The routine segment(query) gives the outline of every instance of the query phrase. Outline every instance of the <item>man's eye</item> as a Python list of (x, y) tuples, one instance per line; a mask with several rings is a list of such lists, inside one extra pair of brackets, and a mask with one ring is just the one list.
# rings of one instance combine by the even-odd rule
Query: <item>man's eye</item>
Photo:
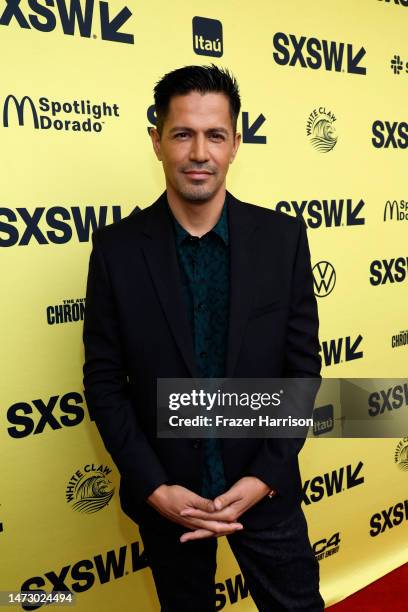
[(189, 135), (185, 132), (180, 132), (182, 133), (178, 133), (175, 135), (177, 139), (178, 138), (183, 139), (185, 137)]
[(219, 133), (213, 133), (212, 135), (211, 133), (211, 138), (215, 140), (224, 140), (224, 138), (223, 134)]

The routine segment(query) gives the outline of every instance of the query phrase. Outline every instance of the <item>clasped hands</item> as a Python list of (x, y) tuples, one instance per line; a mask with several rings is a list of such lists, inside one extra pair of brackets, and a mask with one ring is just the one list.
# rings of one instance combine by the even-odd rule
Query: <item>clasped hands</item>
[(218, 537), (231, 534), (244, 528), (238, 519), (243, 513), (260, 500), (269, 492), (270, 487), (256, 476), (245, 476), (237, 481), (230, 489), (218, 496), (213, 500), (207, 499), (180, 485), (161, 485), (148, 497), (147, 502), (165, 517), (190, 529), (180, 537), (180, 543), (209, 537)]

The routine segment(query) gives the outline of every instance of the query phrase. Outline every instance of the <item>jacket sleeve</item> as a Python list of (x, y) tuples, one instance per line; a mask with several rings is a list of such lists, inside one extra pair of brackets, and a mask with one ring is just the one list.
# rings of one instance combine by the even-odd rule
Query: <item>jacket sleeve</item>
[(143, 501), (160, 485), (169, 480), (158, 458), (137, 421), (136, 408), (128, 397), (127, 388), (127, 376), (121, 343), (118, 316), (108, 272), (100, 245), (97, 231), (92, 235), (93, 247), (90, 258), (87, 285), (83, 335), (85, 351), (85, 361), (83, 369), (85, 397), (91, 417), (95, 422), (105, 446), (117, 466), (120, 473), (132, 490), (132, 497), (136, 503)]
[[(285, 349), (283, 378), (309, 378), (313, 380), (304, 387), (308, 389), (302, 396), (307, 405), (302, 409), (302, 417), (311, 417), (313, 411), (314, 401), (320, 386), (321, 378), (320, 374), (321, 368), (320, 346), (318, 336), (319, 323), (318, 318), (317, 304), (313, 287), (313, 276), (305, 223), (303, 219), (299, 225), (299, 230), (297, 248), (292, 275), (291, 292)], [(260, 449), (251, 464), (246, 471), (246, 475), (255, 475), (279, 493), (288, 486), (287, 479), (288, 467), (297, 461), (297, 456), (305, 442), (305, 437), (300, 438), (276, 438), (264, 439)], [(288, 386), (295, 390), (296, 384)]]

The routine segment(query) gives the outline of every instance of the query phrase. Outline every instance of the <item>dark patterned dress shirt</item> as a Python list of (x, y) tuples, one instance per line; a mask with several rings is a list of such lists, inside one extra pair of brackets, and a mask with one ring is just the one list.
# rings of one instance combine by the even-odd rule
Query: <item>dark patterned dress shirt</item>
[[(226, 202), (219, 220), (213, 229), (200, 238), (191, 236), (177, 221), (169, 208), (174, 223), (177, 254), (181, 272), (183, 296), (187, 309), (193, 336), (196, 364), (199, 376), (205, 378), (221, 378), (225, 376), (225, 366), (229, 313), (229, 235)], [(220, 440), (216, 438), (203, 439), (204, 464), (203, 469), (203, 480), (201, 493), (204, 497), (212, 499), (227, 489), (220, 447)]]

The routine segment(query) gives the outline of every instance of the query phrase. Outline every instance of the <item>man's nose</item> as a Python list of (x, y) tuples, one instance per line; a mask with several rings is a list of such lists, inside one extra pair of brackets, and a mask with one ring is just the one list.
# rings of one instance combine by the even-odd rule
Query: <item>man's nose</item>
[(206, 139), (204, 135), (198, 135), (192, 139), (192, 144), (190, 152), (190, 159), (197, 162), (203, 162), (208, 161), (209, 157), (207, 147)]

